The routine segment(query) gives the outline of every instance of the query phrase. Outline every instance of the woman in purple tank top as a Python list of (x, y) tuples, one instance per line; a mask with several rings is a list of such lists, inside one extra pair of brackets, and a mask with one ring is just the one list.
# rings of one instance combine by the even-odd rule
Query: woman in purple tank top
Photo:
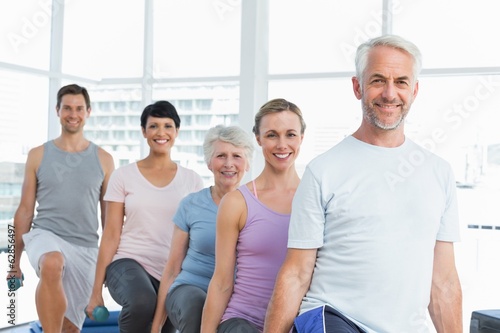
[(256, 115), (253, 131), (264, 156), (265, 165), (261, 174), (252, 181), (225, 195), (219, 206), (216, 229), (216, 257), (215, 270), (209, 286), (202, 319), (201, 333), (262, 332), (266, 312), (278, 271), (286, 255), (289, 223), (292, 199), (300, 180), (295, 168), (295, 161), (298, 155), (303, 138), (305, 125), (300, 109), (294, 104), (282, 99), (275, 99), (264, 104)]

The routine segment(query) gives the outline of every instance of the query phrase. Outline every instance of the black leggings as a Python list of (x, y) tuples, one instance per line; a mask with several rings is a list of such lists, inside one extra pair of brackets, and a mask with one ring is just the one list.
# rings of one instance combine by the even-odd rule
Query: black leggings
[[(111, 263), (106, 270), (106, 283), (111, 296), (122, 308), (119, 318), (119, 323), (120, 333), (150, 332), (152, 321), (156, 307), (157, 297), (157, 293), (159, 286), (159, 281), (149, 275), (139, 263), (132, 259), (118, 259)], [(163, 328), (161, 333), (173, 333), (176, 331), (168, 319)]]
[(176, 287), (168, 293), (165, 305), (169, 318), (174, 326), (181, 332), (186, 333), (199, 333), (200, 331), (203, 308), (207, 293), (199, 287), (193, 285), (185, 284)]

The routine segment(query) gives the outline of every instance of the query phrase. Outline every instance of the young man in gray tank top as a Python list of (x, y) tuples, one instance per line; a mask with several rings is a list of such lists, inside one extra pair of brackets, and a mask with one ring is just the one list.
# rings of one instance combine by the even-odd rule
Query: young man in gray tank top
[[(91, 112), (90, 99), (86, 89), (75, 84), (71, 84), (60, 88), (57, 97), (56, 112), (60, 119), (61, 133), (59, 137), (33, 149), (28, 153), (20, 204), (14, 217), (15, 235), (15, 262), (13, 272), (19, 279), (22, 275), (20, 264), (21, 256), (24, 249), (39, 278), (39, 282), (35, 296), (37, 310), (44, 332), (80, 332), (85, 318), (84, 309), (90, 295), (97, 256), (98, 238), (98, 202), (101, 209), (101, 221), (104, 227), (105, 206), (102, 200), (110, 174), (114, 169), (114, 163), (111, 155), (84, 137), (83, 128)], [(36, 216), (34, 211), (38, 202)]]

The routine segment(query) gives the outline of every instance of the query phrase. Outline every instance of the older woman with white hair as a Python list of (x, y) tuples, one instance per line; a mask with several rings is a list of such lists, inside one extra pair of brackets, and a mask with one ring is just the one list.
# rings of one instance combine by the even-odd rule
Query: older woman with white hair
[(209, 283), (215, 267), (215, 249), (216, 217), (220, 200), (225, 194), (238, 188), (245, 173), (249, 168), (254, 149), (251, 136), (239, 127), (218, 125), (209, 130), (204, 141), (204, 157), (208, 167), (214, 173), (214, 185), (187, 196), (183, 199), (174, 217), (175, 226), (168, 260), (162, 275), (151, 332), (159, 333), (167, 317), (179, 332), (199, 332), (203, 308)]

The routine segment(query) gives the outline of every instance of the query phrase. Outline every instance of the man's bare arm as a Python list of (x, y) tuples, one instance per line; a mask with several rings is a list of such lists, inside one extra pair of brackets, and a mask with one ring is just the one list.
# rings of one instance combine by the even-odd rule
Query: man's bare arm
[(462, 332), (463, 321), (462, 320), (462, 293), (459, 279), (455, 264), (453, 243), (447, 242), (437, 241), (434, 250), (434, 261), (430, 303), (428, 309), (436, 330), (438, 333), (455, 332)]
[(14, 216), (15, 240), (15, 262), (12, 271), (16, 272), (15, 275), (20, 278), (22, 274), (20, 267), (20, 261), (22, 253), (24, 249), (24, 242), (22, 236), (30, 231), (33, 219), (36, 202), (37, 180), (36, 173), (43, 157), (43, 146), (35, 147), (29, 152), (25, 167), (25, 170), (20, 203)]
[(278, 274), (273, 294), (267, 311), (264, 329), (264, 333), (288, 333), (293, 325), (293, 321), (297, 315), (303, 297), (308, 291), (316, 261), (317, 249), (288, 249), (286, 258)]

